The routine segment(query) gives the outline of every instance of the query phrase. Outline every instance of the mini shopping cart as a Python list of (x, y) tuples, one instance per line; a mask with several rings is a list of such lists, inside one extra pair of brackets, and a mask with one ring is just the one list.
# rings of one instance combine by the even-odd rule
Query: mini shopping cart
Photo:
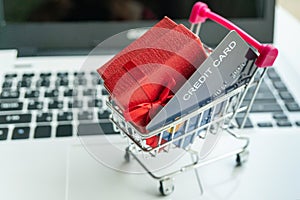
[[(242, 129), (246, 122), (250, 110), (268, 67), (273, 65), (278, 53), (277, 49), (271, 45), (262, 45), (242, 30), (227, 20), (210, 11), (206, 4), (199, 2), (194, 5), (189, 20), (191, 23), (191, 31), (195, 30), (195, 34), (199, 34), (201, 23), (205, 22), (206, 19), (210, 19), (230, 30), (234, 30), (249, 46), (255, 53), (255, 57), (241, 65), (244, 67), (249, 65), (251, 69), (247, 73), (239, 82), (229, 89), (227, 87), (224, 95), (214, 98), (210, 98), (202, 107), (177, 118), (163, 126), (155, 129), (146, 134), (142, 133), (130, 123), (125, 121), (124, 117), (118, 108), (110, 98), (106, 103), (112, 112), (111, 119), (114, 125), (124, 137), (128, 138), (129, 144), (126, 150), (125, 157), (126, 161), (130, 162), (130, 157), (134, 158), (146, 171), (151, 177), (158, 180), (160, 184), (159, 190), (162, 195), (168, 195), (172, 193), (174, 189), (173, 179), (177, 175), (189, 170), (195, 170), (201, 193), (203, 193), (203, 188), (196, 169), (200, 167), (219, 160), (232, 156), (236, 156), (237, 165), (241, 165), (246, 161), (249, 154), (247, 148), (249, 144), (249, 138), (236, 134), (233, 130)], [(179, 169), (168, 173), (162, 176), (157, 176), (152, 172), (149, 169), (137, 155), (141, 153), (152, 156), (156, 156), (160, 153), (167, 153), (173, 149), (179, 147), (192, 154), (192, 162), (184, 166)], [(202, 159), (198, 152), (193, 151), (191, 147), (196, 140), (201, 140), (205, 141), (210, 135), (214, 135), (221, 132), (228, 133), (235, 140), (243, 142), (240, 148), (233, 150), (222, 155), (207, 159)], [(235, 119), (238, 113), (243, 113), (243, 119), (239, 126), (235, 124)], [(157, 137), (157, 145), (147, 145), (146, 140), (153, 137)], [(247, 94), (251, 96), (250, 101), (244, 101)]]

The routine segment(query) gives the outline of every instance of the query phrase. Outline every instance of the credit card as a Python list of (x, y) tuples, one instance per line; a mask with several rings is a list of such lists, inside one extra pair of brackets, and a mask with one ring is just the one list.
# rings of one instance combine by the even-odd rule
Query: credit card
[(257, 52), (250, 46), (234, 31), (230, 31), (229, 33), (197, 70), (184, 84), (177, 92), (174, 96), (153, 118), (146, 127), (147, 131), (151, 131), (164, 126), (174, 121), (176, 118), (184, 116), (193, 111), (233, 90), (238, 87), (249, 82), (251, 78), (256, 70), (255, 61), (257, 57)]

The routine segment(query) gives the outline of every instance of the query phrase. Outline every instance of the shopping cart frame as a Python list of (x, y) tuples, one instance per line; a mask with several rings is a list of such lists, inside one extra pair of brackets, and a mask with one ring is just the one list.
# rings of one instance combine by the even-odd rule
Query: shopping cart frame
[[(120, 131), (121, 135), (128, 138), (129, 144), (126, 150), (125, 159), (128, 163), (131, 157), (135, 159), (145, 170), (151, 177), (159, 181), (160, 185), (159, 190), (162, 195), (168, 195), (172, 193), (174, 189), (173, 181), (174, 177), (184, 172), (191, 170), (195, 170), (195, 172), (201, 194), (203, 194), (203, 187), (197, 169), (203, 166), (232, 156), (236, 156), (236, 160), (237, 166), (241, 166), (247, 159), (249, 154), (248, 147), (250, 141), (248, 137), (240, 135), (234, 132), (232, 128), (243, 129), (255, 98), (268, 67), (273, 65), (278, 53), (277, 49), (271, 45), (267, 45), (261, 44), (242, 30), (227, 20), (210, 11), (206, 4), (198, 2), (193, 7), (189, 21), (191, 22), (191, 32), (196, 26), (195, 34), (199, 34), (201, 24), (208, 18), (231, 30), (235, 30), (244, 40), (258, 51), (259, 55), (255, 62), (256, 68), (249, 82), (214, 100), (200, 108), (186, 115), (181, 117), (173, 122), (146, 134), (141, 132), (132, 124), (124, 119), (122, 113), (114, 103), (110, 100), (107, 101), (107, 106), (112, 110), (111, 120), (116, 128)], [(220, 128), (235, 139), (244, 142), (239, 148), (218, 156), (204, 160), (200, 159), (199, 154), (190, 148), (185, 148), (191, 155), (192, 162), (176, 170), (161, 176), (156, 175), (138, 158), (137, 153), (142, 152), (146, 153), (151, 156), (155, 156), (160, 153), (170, 151), (174, 142), (181, 141), (188, 136), (194, 135), (192, 140), (198, 138), (205, 139), (206, 135), (212, 133)], [(207, 123), (199, 126), (194, 130), (186, 133), (189, 121), (192, 117), (199, 116), (196, 123), (201, 123), (205, 111), (212, 108), (212, 117), (218, 104), (226, 102), (222, 112), (221, 117), (213, 118)], [(145, 139), (154, 136), (158, 136), (159, 140), (157, 146), (151, 147), (145, 144)], [(247, 106), (241, 106), (250, 88), (254, 87), (252, 98)], [(185, 123), (185, 133), (178, 137), (173, 138), (177, 127), (183, 123)], [(236, 115), (243, 111), (244, 113), (243, 119), (240, 127), (233, 123)], [(172, 137), (168, 142), (162, 144), (163, 132), (169, 130)], [(206, 134), (197, 135), (196, 132), (205, 130)], [(182, 148), (183, 142), (180, 143)]]

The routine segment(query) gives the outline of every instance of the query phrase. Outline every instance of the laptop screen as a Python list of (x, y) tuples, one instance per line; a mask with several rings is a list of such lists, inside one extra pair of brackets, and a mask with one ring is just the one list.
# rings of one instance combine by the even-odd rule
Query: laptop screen
[[(107, 38), (122, 31), (139, 27), (150, 27), (164, 16), (168, 16), (177, 22), (182, 23), (188, 26), (188, 18), (192, 7), (196, 0), (166, 0), (162, 1), (158, 0), (149, 1), (143, 0), (112, 0), (108, 1), (90, 0), (33, 0), (29, 1), (15, 0), (0, 0), (1, 5), (0, 10), (0, 15), (2, 19), (0, 34), (0, 48), (18, 48), (20, 53), (26, 55), (36, 55), (47, 52), (50, 54), (54, 54), (58, 52), (64, 53), (84, 50), (88, 51)], [(274, 0), (208, 0), (204, 0), (212, 10), (232, 20), (262, 42), (272, 42), (273, 34)], [(214, 46), (219, 43), (226, 33), (226, 30), (213, 23), (209, 22), (203, 26), (201, 33), (201, 38), (207, 45)], [(121, 48), (131, 41), (124, 41), (124, 44), (111, 44), (112, 48)]]
[[(166, 0), (162, 1), (128, 0), (113, 0), (109, 1), (89, 0), (63, 0), (59, 1), (55, 0), (37, 0), (31, 1), (9, 0), (4, 0), (4, 8), (5, 20), (8, 22), (68, 22), (72, 21), (76, 22), (89, 21), (122, 21), (145, 20), (158, 20), (166, 16), (168, 16), (173, 19), (187, 19), (192, 6), (196, 1), (188, 1), (174, 0), (170, 1)], [(217, 0), (207, 0), (205, 1), (212, 10), (228, 18), (252, 18), (263, 17), (264, 0), (259, 3), (255, 0), (246, 0), (242, 1), (238, 0), (225, 0), (221, 1)], [(235, 7), (226, 6), (234, 3)], [(174, 4), (178, 6), (168, 6)], [(181, 9), (177, 9), (179, 5)]]

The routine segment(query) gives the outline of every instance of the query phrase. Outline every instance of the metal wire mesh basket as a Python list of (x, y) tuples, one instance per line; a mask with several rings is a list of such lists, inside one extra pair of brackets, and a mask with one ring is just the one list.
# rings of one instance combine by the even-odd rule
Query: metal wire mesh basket
[[(240, 165), (247, 160), (248, 153), (247, 148), (249, 143), (249, 139), (238, 135), (233, 132), (233, 128), (237, 128), (242, 129), (245, 123), (257, 92), (267, 70), (267, 66), (271, 66), (275, 60), (277, 55), (277, 49), (269, 45), (263, 45), (252, 38), (240, 29), (225, 19), (210, 11), (205, 4), (199, 2), (194, 5), (190, 18), (192, 25), (191, 30), (193, 31), (195, 24), (198, 24), (195, 33), (198, 34), (200, 29), (200, 24), (209, 18), (232, 30), (236, 31), (241, 38), (247, 42), (254, 58), (248, 59), (239, 65), (244, 69), (248, 69), (243, 71), (244, 75), (232, 88), (226, 88), (224, 95), (213, 98), (206, 99), (202, 105), (191, 111), (173, 119), (172, 121), (146, 133), (142, 133), (131, 123), (126, 121), (117, 105), (110, 99), (107, 102), (108, 107), (112, 110), (111, 120), (116, 128), (119, 130), (122, 135), (128, 139), (129, 144), (126, 150), (125, 158), (128, 162), (131, 155), (153, 178), (160, 181), (160, 189), (161, 194), (166, 195), (170, 194), (174, 189), (173, 180), (174, 176), (188, 170), (197, 168), (206, 164), (231, 156), (235, 155), (237, 164)], [(175, 148), (181, 148), (193, 154), (195, 159), (190, 163), (177, 170), (161, 176), (155, 176), (136, 155), (141, 152), (151, 156), (156, 156), (160, 153), (167, 153)], [(235, 139), (240, 140), (244, 142), (241, 147), (230, 152), (224, 153), (223, 155), (203, 161), (201, 160), (198, 152), (191, 151), (191, 147), (196, 140), (206, 140), (209, 135), (216, 135), (224, 132), (228, 133)], [(243, 120), (240, 127), (237, 127), (234, 120), (238, 113), (243, 113)], [(156, 141), (150, 145), (146, 143), (148, 139)], [(247, 94), (251, 96), (251, 100), (244, 101)], [(201, 183), (197, 175), (200, 190), (203, 192)], [(202, 151), (202, 156), (207, 155), (210, 151)]]

